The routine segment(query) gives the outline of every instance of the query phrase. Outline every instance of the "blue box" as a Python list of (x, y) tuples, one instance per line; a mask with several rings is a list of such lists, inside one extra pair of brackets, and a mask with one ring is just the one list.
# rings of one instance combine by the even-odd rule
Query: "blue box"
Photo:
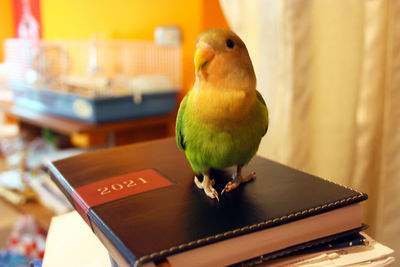
[(90, 98), (72, 94), (52, 91), (44, 89), (35, 89), (23, 83), (14, 83), (9, 84), (13, 91), (15, 104), (22, 107), (40, 112), (45, 113), (63, 116), (94, 124), (128, 119), (154, 116), (172, 113), (176, 106), (176, 101), (177, 91), (173, 91), (160, 93), (142, 94), (140, 103), (135, 103), (133, 96), (107, 97)]

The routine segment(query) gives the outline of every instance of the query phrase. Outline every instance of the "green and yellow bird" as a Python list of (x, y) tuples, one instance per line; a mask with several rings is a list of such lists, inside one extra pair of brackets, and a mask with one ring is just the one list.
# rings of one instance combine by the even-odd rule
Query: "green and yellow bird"
[(186, 156), (194, 172), (203, 175), (202, 183), (195, 175), (194, 180), (196, 185), (203, 190), (208, 197), (220, 199), (214, 187), (214, 181), (210, 176), (210, 168), (220, 169), (232, 166), (237, 166), (237, 171), (232, 177), (232, 181), (227, 183), (221, 194), (237, 188), (241, 183), (251, 181), (255, 176), (254, 171), (246, 177), (242, 177), (242, 167), (248, 163), (257, 152), (262, 137), (266, 134), (268, 127), (268, 110), (264, 100), (261, 95), (256, 89), (256, 78), (251, 60), (244, 42), (232, 31), (224, 29), (210, 29), (200, 34), (196, 43), (196, 50), (194, 59), (196, 79), (193, 87), (182, 100), (177, 116), (176, 127), (176, 140), (179, 148), (185, 151)]

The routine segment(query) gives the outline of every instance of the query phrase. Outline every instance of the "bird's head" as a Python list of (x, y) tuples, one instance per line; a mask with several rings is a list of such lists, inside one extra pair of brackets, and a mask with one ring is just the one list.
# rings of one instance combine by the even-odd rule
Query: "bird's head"
[(210, 29), (200, 34), (197, 40), (194, 60), (196, 76), (196, 83), (203, 83), (208, 86), (199, 86), (203, 88), (217, 88), (220, 90), (254, 90), (256, 85), (256, 80), (251, 60), (244, 42), (236, 34), (229, 30), (225, 29)]

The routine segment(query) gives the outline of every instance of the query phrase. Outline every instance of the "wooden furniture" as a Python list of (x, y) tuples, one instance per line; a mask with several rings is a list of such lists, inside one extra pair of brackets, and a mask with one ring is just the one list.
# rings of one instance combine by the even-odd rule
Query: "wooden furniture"
[(25, 123), (42, 128), (48, 128), (54, 131), (70, 136), (71, 141), (74, 146), (87, 148), (88, 147), (103, 145), (113, 146), (150, 140), (174, 135), (174, 126), (175, 114), (166, 115), (120, 121), (98, 124), (91, 124), (59, 116), (40, 113), (5, 102), (0, 102), (0, 110), (13, 117), (21, 123)]

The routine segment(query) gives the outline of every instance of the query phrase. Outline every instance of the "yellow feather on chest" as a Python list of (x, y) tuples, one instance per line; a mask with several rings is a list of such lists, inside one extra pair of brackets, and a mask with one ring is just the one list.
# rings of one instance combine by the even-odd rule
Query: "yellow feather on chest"
[(194, 116), (200, 121), (212, 124), (219, 124), (229, 122), (238, 122), (247, 116), (254, 104), (255, 98), (251, 93), (240, 90), (234, 90), (224, 91), (211, 89), (203, 90), (194, 89), (191, 93), (188, 100), (189, 101)]

